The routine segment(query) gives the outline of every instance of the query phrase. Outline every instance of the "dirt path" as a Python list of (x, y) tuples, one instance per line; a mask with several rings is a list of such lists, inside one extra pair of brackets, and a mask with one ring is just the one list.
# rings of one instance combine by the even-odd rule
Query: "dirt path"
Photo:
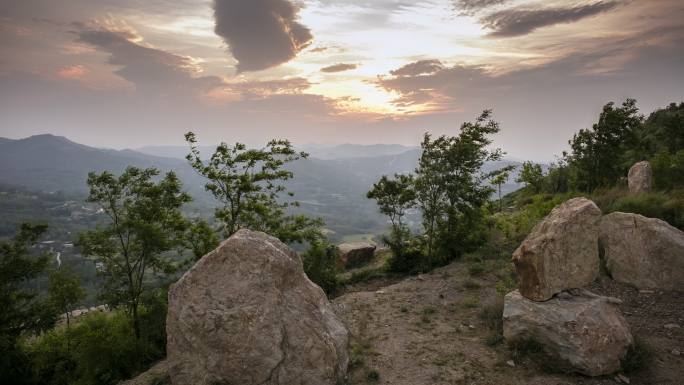
[[(466, 263), (455, 263), (430, 273), (408, 279), (377, 290), (352, 292), (334, 299), (334, 306), (353, 334), (351, 355), (350, 384), (434, 385), (445, 384), (535, 384), (543, 385), (578, 384), (594, 385), (618, 383), (614, 376), (598, 378), (552, 373), (540, 369), (539, 363), (527, 358), (515, 358), (505, 345), (488, 346), (485, 342), (491, 333), (480, 316), (481, 308), (497, 298), (495, 286), (498, 279), (491, 273), (478, 278), (469, 277)], [(622, 309), (636, 337), (642, 339), (652, 350), (652, 361), (648, 368), (637, 373), (628, 375), (631, 384), (650, 384), (675, 385), (684, 384), (684, 293), (642, 293), (606, 279), (590, 288), (598, 293), (619, 297), (625, 301)], [(672, 350), (681, 352), (679, 356), (674, 354)]]

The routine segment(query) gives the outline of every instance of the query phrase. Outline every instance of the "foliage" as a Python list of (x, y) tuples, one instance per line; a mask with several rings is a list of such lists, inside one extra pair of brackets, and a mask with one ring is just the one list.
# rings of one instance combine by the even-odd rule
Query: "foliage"
[(497, 170), (490, 174), (490, 180), (491, 184), (497, 186), (499, 206), (500, 213), (503, 209), (501, 190), (501, 186), (507, 182), (510, 177), (510, 173), (517, 167), (514, 165), (510, 165)]
[[(91, 313), (82, 317), (70, 328), (56, 328), (26, 343), (27, 354), (31, 361), (33, 369), (33, 380), (35, 384), (56, 385), (67, 385), (114, 384), (132, 377), (147, 367), (150, 363), (163, 357), (164, 345), (147, 336), (164, 333), (164, 324), (142, 322), (142, 334), (145, 338), (136, 338), (127, 315), (118, 311), (111, 314), (101, 313)], [(140, 312), (144, 321), (156, 318), (155, 312), (143, 307)]]
[(648, 367), (653, 359), (653, 353), (650, 347), (644, 343), (644, 341), (639, 338), (635, 338), (634, 343), (629, 347), (625, 356), (621, 361), (621, 368), (624, 373), (632, 373), (637, 372)]
[(680, 229), (684, 229), (684, 190), (674, 190), (670, 192), (656, 192), (633, 195), (626, 194), (617, 198), (612, 201), (606, 200), (599, 205), (604, 213), (617, 212), (615, 211), (639, 214), (651, 218), (659, 218)]
[(87, 201), (99, 204), (111, 221), (106, 226), (83, 232), (78, 235), (77, 245), (85, 256), (94, 258), (103, 264), (102, 272), (106, 279), (102, 297), (111, 307), (124, 306), (131, 318), (136, 337), (140, 337), (140, 318), (138, 313), (142, 297), (149, 288), (146, 278), (149, 272), (162, 272), (168, 274), (176, 268), (166, 254), (182, 243), (187, 226), (187, 222), (182, 215), (180, 208), (191, 199), (182, 189), (181, 183), (173, 172), (169, 172), (166, 176), (157, 182), (152, 179), (158, 175), (157, 169), (140, 169), (129, 166), (119, 178), (106, 171), (100, 174), (90, 173), (87, 181), (91, 192)]
[(312, 281), (322, 288), (327, 295), (333, 295), (339, 283), (337, 276), (338, 272), (337, 264), (339, 260), (339, 254), (336, 246), (330, 244), (324, 241), (315, 241), (306, 252), (302, 254), (302, 258), (305, 272), (311, 281)]
[(653, 183), (655, 188), (661, 190), (667, 190), (684, 187), (684, 149), (681, 149), (676, 152), (671, 153), (664, 151), (659, 152), (650, 160), (653, 170), (653, 174), (654, 178)]
[(224, 143), (219, 145), (207, 162), (202, 159), (198, 148), (195, 133), (189, 132), (184, 136), (190, 147), (190, 152), (186, 158), (198, 173), (208, 179), (205, 188), (221, 203), (215, 212), (215, 216), (222, 224), (226, 236), (230, 236), (241, 228), (263, 231), (277, 237), (285, 243), (312, 241), (322, 238), (320, 228), (323, 224), (320, 219), (312, 219), (302, 215), (287, 215), (287, 209), (292, 206), (297, 206), (299, 202), (279, 200), (281, 193), (292, 196), (282, 183), (294, 177), (292, 172), (282, 168), (285, 164), (307, 157), (307, 153), (295, 151), (290, 142), (286, 140), (271, 140), (263, 149), (248, 149), (243, 143), (237, 143), (231, 147)]
[(614, 103), (609, 103), (604, 106), (597, 123), (593, 125), (591, 129), (581, 129), (569, 142), (572, 152), (569, 156), (569, 161), (575, 168), (575, 183), (577, 188), (582, 191), (592, 191), (598, 187), (606, 187), (614, 185), (621, 177), (625, 176), (630, 163), (628, 150), (638, 145), (637, 132), (641, 128), (643, 117), (638, 114), (635, 99), (628, 99), (619, 107), (615, 107)]
[(53, 306), (66, 316), (67, 327), (70, 326), (71, 311), (74, 310), (75, 306), (86, 297), (86, 293), (80, 283), (80, 279), (68, 267), (61, 267), (50, 274), (49, 299)]
[(218, 234), (214, 230), (205, 220), (200, 219), (192, 222), (187, 229), (187, 233), (184, 238), (185, 240), (185, 247), (192, 251), (194, 261), (197, 261), (205, 255), (213, 250), (218, 246), (219, 242)]
[(19, 338), (24, 334), (40, 332), (52, 326), (55, 320), (55, 311), (44, 298), (39, 298), (36, 293), (28, 289), (26, 284), (43, 273), (47, 266), (48, 260), (47, 255), (31, 256), (29, 249), (47, 229), (47, 225), (36, 225), (24, 223), (13, 239), (0, 242), (0, 309), (0, 350), (3, 354), (0, 358), (0, 378), (13, 379), (19, 384), (25, 382), (28, 377), (26, 373), (28, 369), (25, 357), (18, 345)]
[(535, 193), (539, 193), (541, 191), (543, 182), (543, 173), (541, 165), (527, 161), (522, 164), (522, 169), (519, 176), (515, 181), (519, 183), (524, 183), (527, 187), (531, 188)]

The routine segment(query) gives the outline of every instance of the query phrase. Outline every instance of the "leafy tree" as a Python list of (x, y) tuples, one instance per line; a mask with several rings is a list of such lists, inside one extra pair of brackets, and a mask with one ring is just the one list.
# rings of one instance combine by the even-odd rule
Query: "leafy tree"
[(243, 143), (237, 143), (231, 147), (224, 143), (219, 145), (206, 163), (201, 157), (194, 133), (189, 132), (184, 136), (190, 147), (190, 152), (186, 158), (197, 172), (209, 180), (205, 187), (207, 191), (211, 192), (221, 205), (216, 210), (215, 217), (223, 223), (223, 229), (228, 237), (241, 228), (267, 232), (287, 243), (311, 241), (322, 237), (319, 229), (322, 225), (321, 219), (311, 219), (301, 215), (287, 215), (287, 209), (292, 206), (297, 206), (299, 202), (279, 200), (280, 194), (285, 193), (291, 197), (292, 193), (288, 192), (283, 183), (294, 176), (292, 172), (283, 168), (285, 164), (307, 157), (307, 153), (295, 151), (290, 142), (286, 140), (271, 140), (263, 149), (248, 149)]
[(37, 333), (54, 326), (56, 315), (54, 309), (34, 292), (25, 287), (28, 282), (40, 276), (45, 270), (49, 260), (47, 255), (31, 255), (30, 249), (47, 229), (47, 225), (36, 225), (24, 223), (13, 239), (0, 242), (0, 309), (0, 352), (0, 378), (14, 381), (18, 384), (28, 383), (30, 378), (30, 371), (26, 358), (18, 345), (19, 338), (26, 333)]
[(102, 298), (112, 306), (124, 306), (131, 319), (136, 338), (140, 338), (140, 324), (139, 309), (141, 305), (141, 299), (149, 288), (146, 278), (150, 272), (168, 274), (176, 268), (169, 258), (168, 253), (183, 242), (183, 236), (188, 226), (182, 215), (180, 208), (192, 199), (182, 189), (181, 183), (174, 173), (170, 172), (157, 182), (153, 179), (160, 173), (155, 168), (141, 169), (129, 167), (118, 177), (106, 171), (100, 174), (90, 172), (87, 182), (90, 189), (88, 201), (99, 204), (110, 221), (106, 226), (83, 232), (78, 237), (77, 244), (85, 255), (103, 263), (106, 280)]
[(516, 182), (521, 183), (525, 183), (525, 185), (531, 187), (534, 192), (537, 193), (541, 192), (544, 177), (541, 165), (527, 161), (523, 163), (522, 169)]
[(497, 186), (499, 207), (499, 211), (502, 212), (503, 210), (502, 204), (502, 199), (501, 186), (507, 182), (510, 177), (510, 173), (517, 167), (514, 165), (509, 165), (497, 170), (490, 174), (490, 181), (493, 185)]
[(393, 252), (395, 258), (401, 258), (404, 243), (410, 235), (410, 231), (407, 226), (403, 221), (404, 216), (408, 210), (415, 206), (415, 198), (414, 179), (412, 175), (395, 174), (393, 180), (384, 175), (372, 188), (367, 194), (368, 199), (376, 199), (380, 212), (388, 216), (392, 227), (390, 237), (385, 239), (385, 243), (389, 245)]
[(434, 140), (427, 133), (421, 145), (423, 151), (416, 172), (417, 201), (423, 212), (423, 225), (426, 231), (428, 257), (432, 264), (435, 260), (435, 250), (438, 245), (441, 252), (441, 259), (448, 260), (455, 258), (482, 241), (481, 232), (482, 207), (492, 192), (483, 182), (486, 177), (480, 170), (486, 161), (493, 161), (501, 159), (500, 149), (488, 150), (491, 140), (489, 136), (499, 132), (499, 125), (491, 117), (491, 111), (486, 110), (473, 122), (462, 123), (459, 135), (454, 137), (441, 136)]
[(53, 271), (50, 276), (49, 298), (54, 307), (66, 316), (67, 328), (70, 327), (70, 321), (71, 313), (74, 309), (76, 305), (86, 297), (86, 293), (81, 285), (79, 277), (75, 275), (72, 271), (65, 267), (61, 267)]
[(615, 107), (614, 103), (609, 103), (604, 106), (597, 123), (593, 125), (591, 129), (581, 129), (569, 142), (571, 149), (571, 153), (568, 158), (569, 163), (574, 167), (576, 186), (580, 191), (592, 191), (599, 187), (608, 187), (614, 185), (620, 178), (624, 176), (633, 159), (629, 159), (629, 149), (638, 147), (638, 138), (637, 134), (641, 128), (643, 118), (638, 113), (635, 99), (628, 99), (619, 107)]
[(204, 220), (197, 220), (190, 224), (187, 230), (187, 233), (185, 237), (186, 243), (186, 247), (192, 251), (195, 262), (205, 255), (213, 250), (218, 246), (219, 242), (218, 236), (212, 227)]

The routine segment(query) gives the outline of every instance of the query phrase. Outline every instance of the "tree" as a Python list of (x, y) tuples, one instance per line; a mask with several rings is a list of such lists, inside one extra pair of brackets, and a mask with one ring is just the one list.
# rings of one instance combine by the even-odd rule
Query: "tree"
[(237, 143), (231, 147), (224, 143), (220, 144), (206, 163), (201, 157), (194, 133), (189, 132), (184, 136), (190, 147), (190, 152), (186, 158), (198, 173), (208, 179), (205, 189), (212, 193), (220, 204), (215, 213), (216, 219), (222, 222), (225, 235), (229, 236), (242, 228), (266, 232), (288, 243), (317, 240), (322, 237), (319, 229), (323, 223), (320, 219), (311, 219), (302, 215), (287, 215), (288, 208), (297, 206), (299, 202), (278, 200), (283, 192), (292, 198), (283, 183), (294, 176), (292, 172), (283, 168), (285, 164), (308, 157), (307, 153), (295, 151), (290, 142), (286, 140), (272, 140), (262, 149), (248, 149), (243, 143)]
[(373, 185), (371, 189), (367, 194), (367, 198), (376, 200), (379, 207), (379, 211), (389, 217), (392, 227), (393, 233), (400, 234), (407, 225), (402, 221), (408, 210), (415, 206), (415, 197), (414, 180), (413, 175), (395, 174), (393, 180), (383, 175), (379, 181)]
[(544, 177), (541, 165), (531, 162), (527, 161), (523, 163), (522, 169), (516, 182), (521, 183), (525, 183), (526, 187), (531, 187), (535, 193), (541, 192)]
[(219, 242), (218, 236), (212, 227), (204, 220), (198, 220), (193, 222), (188, 226), (187, 233), (185, 237), (186, 243), (186, 247), (192, 251), (195, 262), (218, 246)]
[(575, 179), (579, 190), (590, 192), (599, 187), (608, 187), (614, 185), (619, 179), (625, 175), (632, 161), (629, 150), (639, 147), (638, 132), (642, 129), (643, 117), (638, 114), (638, 110), (635, 99), (628, 99), (619, 107), (615, 107), (614, 103), (609, 103), (604, 106), (597, 123), (593, 125), (591, 129), (582, 129), (569, 141), (571, 152), (568, 157), (568, 161), (576, 173)]
[(45, 270), (49, 261), (48, 256), (44, 254), (38, 255), (31, 255), (30, 249), (47, 229), (47, 225), (37, 225), (24, 223), (13, 239), (0, 242), (0, 309), (0, 349), (2, 353), (0, 357), (0, 378), (11, 379), (18, 384), (29, 382), (30, 375), (27, 360), (18, 345), (19, 338), (26, 333), (38, 333), (53, 326), (56, 318), (54, 309), (50, 304), (27, 287), (27, 283), (41, 275)]
[(171, 273), (175, 268), (167, 253), (182, 243), (187, 224), (181, 213), (181, 207), (192, 199), (182, 189), (181, 183), (172, 171), (157, 182), (153, 180), (159, 173), (155, 168), (141, 169), (129, 167), (118, 177), (106, 171), (100, 174), (90, 172), (87, 182), (90, 190), (88, 202), (97, 203), (108, 217), (110, 222), (105, 226), (84, 232), (78, 235), (77, 244), (85, 256), (91, 257), (103, 263), (106, 281), (102, 298), (112, 306), (124, 306), (131, 320), (136, 337), (140, 339), (140, 325), (139, 310), (142, 296), (150, 288), (146, 280), (148, 273)]
[(426, 231), (429, 260), (435, 262), (435, 247), (439, 246), (441, 252), (440, 259), (444, 261), (456, 258), (482, 241), (480, 229), (482, 216), (482, 207), (493, 191), (482, 182), (487, 176), (480, 171), (485, 162), (499, 160), (502, 152), (498, 149), (488, 150), (491, 140), (489, 136), (499, 132), (499, 125), (491, 117), (491, 111), (485, 110), (475, 121), (463, 123), (458, 136), (453, 137), (441, 136), (433, 140), (427, 133), (421, 145), (423, 151), (416, 172), (417, 201), (423, 212), (423, 224)]
[(509, 165), (497, 170), (490, 174), (490, 181), (492, 184), (497, 186), (499, 206), (499, 212), (502, 212), (502, 204), (501, 186), (507, 182), (510, 177), (510, 173), (517, 167), (514, 165)]
[(86, 293), (81, 285), (79, 277), (75, 275), (72, 271), (65, 267), (61, 267), (50, 274), (49, 298), (54, 307), (66, 316), (67, 328), (70, 328), (70, 316), (76, 305), (86, 297)]

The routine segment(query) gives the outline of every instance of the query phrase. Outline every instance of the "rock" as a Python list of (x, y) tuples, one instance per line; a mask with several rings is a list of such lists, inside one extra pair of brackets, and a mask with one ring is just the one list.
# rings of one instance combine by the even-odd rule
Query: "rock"
[(637, 194), (651, 191), (652, 179), (652, 169), (650, 163), (647, 161), (642, 161), (633, 165), (628, 172), (628, 185), (630, 193)]
[(170, 375), (172, 385), (249, 384), (283, 385), (332, 385), (340, 383), (345, 378), (348, 361), (348, 331), (335, 314), (323, 291), (306, 277), (300, 257), (276, 238), (260, 232), (240, 230), (216, 249), (203, 257), (170, 288), (167, 321), (167, 358), (170, 363)]
[(542, 346), (544, 353), (556, 360), (560, 369), (576, 372), (591, 376), (606, 375), (620, 370), (620, 360), (624, 357), (633, 341), (628, 325), (616, 306), (599, 296), (574, 296), (570, 299), (555, 298), (545, 302), (532, 301), (524, 297), (517, 290), (505, 295), (503, 321), (504, 338), (510, 345), (520, 341), (533, 340)]
[(565, 289), (582, 287), (594, 281), (599, 275), (598, 236), (598, 229), (601, 211), (593, 202), (585, 198), (573, 198), (554, 208), (551, 213), (536, 226), (513, 254), (513, 259), (519, 279), (519, 289), (524, 297), (537, 301), (544, 301)]
[(507, 362), (506, 360), (506, 364), (511, 367), (515, 367), (515, 362), (512, 360), (508, 360)]
[(622, 374), (618, 374), (616, 377), (620, 380), (620, 382), (627, 384), (630, 384), (630, 379)]
[(672, 329), (679, 329), (680, 327), (680, 325), (673, 323), (669, 323), (664, 325), (664, 328), (667, 329), (671, 330)]
[[(633, 285), (639, 289), (651, 289), (684, 290), (684, 232), (659, 219), (649, 218), (636, 214), (615, 212), (602, 217), (600, 228), (600, 244), (604, 251), (606, 266), (614, 280)], [(646, 293), (646, 290), (640, 290), (640, 293)]]
[(169, 384), (169, 364), (167, 360), (164, 360), (157, 363), (145, 372), (130, 380), (121, 383), (118, 385), (156, 385)]
[(345, 243), (338, 245), (340, 266), (348, 268), (359, 266), (364, 264), (372, 260), (377, 246), (373, 244), (365, 242), (357, 242), (355, 243)]
[(681, 354), (679, 350), (675, 349), (674, 348), (671, 352), (671, 354), (676, 355), (674, 356), (679, 356)]

